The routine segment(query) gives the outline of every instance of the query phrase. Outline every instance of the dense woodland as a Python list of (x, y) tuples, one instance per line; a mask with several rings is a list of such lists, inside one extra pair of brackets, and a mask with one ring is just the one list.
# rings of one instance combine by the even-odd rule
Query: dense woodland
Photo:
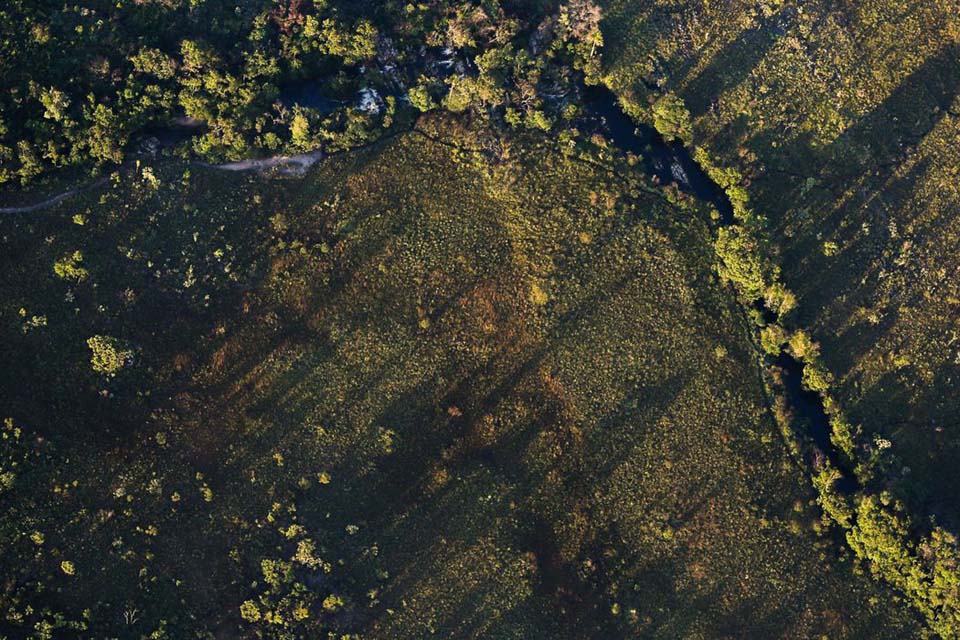
[[(512, 125), (548, 130), (567, 112), (575, 74), (597, 83), (602, 43), (599, 8), (586, 0), (555, 8), (519, 4), (437, 2), (410, 4), (285, 0), (281, 2), (246, 2), (234, 7), (218, 2), (164, 2), (94, 3), (62, 9), (59, 3), (17, 2), (3, 9), (2, 74), (7, 91), (0, 106), (0, 183), (27, 183), (49, 170), (69, 166), (91, 167), (121, 164), (136, 133), (179, 120), (203, 126), (203, 133), (192, 141), (190, 151), (203, 159), (220, 160), (337, 145), (351, 146), (374, 137), (381, 125), (389, 127), (398, 109), (430, 110), (441, 104), (452, 111), (492, 110)], [(282, 87), (305, 81), (321, 83), (327, 94), (351, 99), (362, 87), (386, 98), (364, 111), (345, 110), (328, 119), (309, 106), (283, 104)]]
[[(68, 4), (11, 0), (0, 11), (0, 205), (29, 203), (83, 184), (76, 194), (38, 212), (1, 218), (0, 311), (5, 369), (0, 375), (0, 567), (0, 637), (513, 637), (960, 637), (960, 509), (937, 465), (951, 460), (956, 295), (936, 258), (949, 249), (958, 212), (950, 181), (960, 34), (951, 3), (752, 3), (434, 1), (417, 3), (310, 0), (146, 0)], [(661, 148), (690, 159), (717, 192), (705, 200), (680, 169), (649, 170), (656, 150), (624, 151), (586, 96), (598, 85), (613, 90), (624, 113), (652, 130)], [(229, 174), (218, 163), (310, 152), (327, 156), (313, 168)], [(924, 352), (929, 337), (944, 353)]]

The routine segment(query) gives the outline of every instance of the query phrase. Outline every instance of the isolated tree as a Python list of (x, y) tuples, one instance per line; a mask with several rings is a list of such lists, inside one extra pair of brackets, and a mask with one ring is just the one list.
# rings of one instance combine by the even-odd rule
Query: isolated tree
[(91, 351), (91, 366), (93, 370), (111, 377), (115, 375), (121, 370), (132, 362), (134, 353), (132, 349), (118, 338), (100, 335), (94, 335), (87, 340), (87, 344)]

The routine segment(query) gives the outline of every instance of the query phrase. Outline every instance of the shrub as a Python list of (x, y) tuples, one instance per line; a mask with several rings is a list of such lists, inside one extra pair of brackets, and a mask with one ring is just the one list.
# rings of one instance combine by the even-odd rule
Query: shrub
[(67, 255), (55, 262), (53, 268), (55, 273), (59, 278), (72, 281), (78, 283), (85, 281), (88, 277), (89, 273), (81, 264), (84, 258), (81, 251), (77, 251)]
[(251, 600), (247, 600), (241, 604), (240, 611), (242, 619), (251, 623), (259, 621), (261, 618), (261, 613), (257, 605)]
[(681, 98), (673, 93), (666, 93), (653, 104), (653, 115), (654, 125), (658, 132), (668, 141), (679, 140), (686, 144), (690, 144), (693, 138), (690, 112)]
[(91, 365), (94, 371), (111, 376), (115, 375), (132, 361), (134, 353), (132, 349), (127, 348), (121, 340), (109, 336), (95, 335), (87, 340), (87, 344), (91, 351)]

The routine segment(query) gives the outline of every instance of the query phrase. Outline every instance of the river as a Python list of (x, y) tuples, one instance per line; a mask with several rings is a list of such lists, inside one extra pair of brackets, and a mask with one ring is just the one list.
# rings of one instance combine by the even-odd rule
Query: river
[(641, 158), (645, 172), (659, 184), (667, 185), (674, 181), (681, 190), (714, 206), (720, 214), (721, 223), (725, 225), (734, 223), (733, 207), (722, 188), (711, 180), (682, 144), (676, 142), (668, 143), (652, 126), (637, 123), (620, 108), (616, 95), (609, 89), (599, 86), (587, 87), (584, 96), (585, 106), (592, 112), (603, 119), (608, 136), (618, 148)]

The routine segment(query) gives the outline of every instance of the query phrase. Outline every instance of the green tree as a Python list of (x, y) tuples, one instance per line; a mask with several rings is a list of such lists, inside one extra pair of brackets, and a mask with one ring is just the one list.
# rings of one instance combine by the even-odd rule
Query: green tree
[(85, 281), (89, 275), (88, 270), (81, 265), (84, 259), (83, 253), (79, 250), (65, 256), (54, 263), (53, 269), (55, 274), (60, 278), (78, 283)]
[(408, 92), (408, 98), (412, 106), (422, 112), (430, 111), (438, 107), (436, 102), (430, 94), (426, 87), (422, 85), (419, 85), (411, 88)]
[(118, 338), (100, 335), (94, 335), (87, 340), (87, 344), (91, 351), (91, 365), (94, 371), (105, 374), (109, 377), (115, 376), (120, 371), (132, 362), (134, 354), (133, 350)]
[(723, 279), (732, 282), (748, 300), (756, 300), (762, 297), (766, 287), (763, 267), (756, 239), (743, 227), (734, 225), (720, 228), (714, 249), (719, 259), (718, 272)]
[(666, 93), (653, 104), (653, 112), (654, 126), (667, 141), (679, 140), (686, 144), (692, 143), (693, 134), (692, 130), (691, 115), (684, 102), (680, 97), (672, 93)]

